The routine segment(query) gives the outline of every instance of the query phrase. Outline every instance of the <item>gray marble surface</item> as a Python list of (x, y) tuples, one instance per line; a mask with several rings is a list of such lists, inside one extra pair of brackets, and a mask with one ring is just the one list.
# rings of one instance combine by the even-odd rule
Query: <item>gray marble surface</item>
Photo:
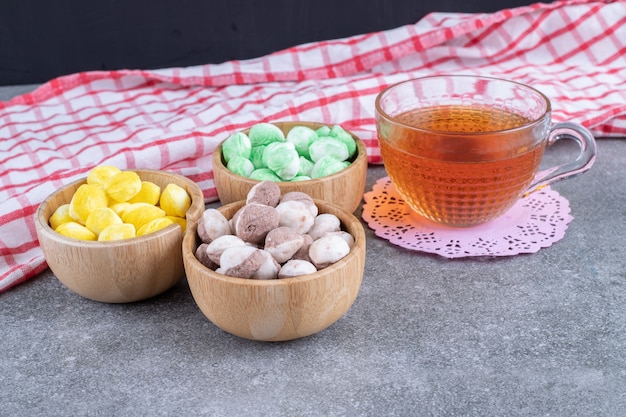
[[(624, 139), (599, 139), (599, 158), (590, 172), (552, 187), (569, 200), (574, 218), (563, 240), (534, 254), (495, 258), (446, 259), (439, 256), (405, 250), (376, 237), (368, 227), (366, 268), (362, 288), (352, 308), (331, 327), (311, 337), (284, 343), (251, 342), (223, 332), (207, 320), (193, 302), (186, 280), (160, 296), (139, 303), (112, 305), (89, 301), (70, 292), (48, 271), (0, 295), (0, 416), (479, 416), (626, 416), (626, 143)], [(0, 87), (0, 100), (31, 90), (32, 86)], [(366, 192), (385, 172), (381, 166), (370, 167)], [(565, 156), (570, 149), (559, 145), (550, 152), (549, 162)]]

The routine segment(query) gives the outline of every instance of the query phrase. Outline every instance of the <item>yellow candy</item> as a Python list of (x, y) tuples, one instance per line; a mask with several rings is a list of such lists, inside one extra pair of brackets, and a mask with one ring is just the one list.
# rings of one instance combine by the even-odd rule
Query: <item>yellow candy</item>
[(166, 186), (161, 195), (160, 200), (160, 205), (167, 215), (181, 217), (185, 217), (187, 211), (191, 204), (191, 199), (186, 190), (179, 186), (171, 183)]
[(123, 171), (110, 177), (105, 180), (103, 186), (106, 193), (109, 196), (114, 200), (118, 202), (124, 202), (129, 200), (139, 193), (142, 187), (142, 182), (138, 174), (132, 171)]
[(137, 230), (137, 236), (142, 236), (156, 231), (175, 223), (172, 220), (166, 217), (160, 217), (162, 218), (157, 218), (147, 223)]
[(87, 177), (87, 183), (95, 185), (104, 185), (105, 180), (121, 172), (121, 170), (115, 166), (103, 165), (94, 167), (88, 174)]
[(77, 222), (84, 225), (90, 212), (98, 208), (107, 207), (108, 203), (107, 196), (102, 187), (96, 185), (86, 184), (82, 184), (76, 191), (71, 199), (68, 211), (70, 216)]
[(166, 216), (166, 218), (168, 218), (181, 227), (183, 233), (184, 231), (185, 233), (187, 222), (185, 218), (183, 218), (175, 216)]
[(61, 224), (69, 222), (74, 220), (69, 214), (69, 210), (70, 204), (63, 204), (56, 209), (54, 213), (50, 216), (49, 221), (50, 226), (55, 229)]
[(132, 238), (136, 236), (135, 228), (132, 224), (124, 223), (118, 224), (112, 224), (107, 227), (100, 233), (98, 237), (98, 241), (111, 241)]
[(132, 204), (128, 202), (120, 202), (118, 203), (110, 204), (109, 207), (110, 208), (117, 213), (120, 218), (122, 217), (124, 213), (128, 208), (132, 207)]
[(84, 226), (78, 223), (72, 221), (60, 225), (54, 230), (58, 233), (67, 237), (82, 240), (96, 240), (96, 235), (91, 231)]
[(87, 183), (80, 186), (76, 191), (69, 204), (61, 205), (50, 217), (49, 222), (52, 228), (63, 235), (77, 239), (107, 241), (125, 239), (148, 234), (161, 229), (171, 224), (178, 224), (184, 233), (187, 225), (185, 215), (191, 204), (191, 198), (183, 188), (175, 184), (170, 184), (162, 191), (157, 184), (147, 181), (142, 181), (138, 174), (132, 171), (123, 171), (114, 166), (102, 165), (93, 168), (88, 174)]
[(115, 211), (108, 207), (102, 207), (104, 208), (99, 208), (92, 211), (87, 218), (85, 224), (86, 227), (97, 235), (99, 235), (104, 229), (113, 224), (119, 224), (123, 223), (121, 218)]
[(123, 223), (129, 223), (135, 226), (136, 230), (139, 230), (144, 225), (155, 219), (166, 216), (165, 211), (158, 207), (147, 203), (134, 203), (123, 213), (122, 217)]
[(161, 190), (159, 186), (151, 182), (147, 181), (143, 181), (140, 192), (129, 200), (127, 201), (131, 203), (143, 202), (148, 203), (156, 206), (159, 201), (161, 193)]

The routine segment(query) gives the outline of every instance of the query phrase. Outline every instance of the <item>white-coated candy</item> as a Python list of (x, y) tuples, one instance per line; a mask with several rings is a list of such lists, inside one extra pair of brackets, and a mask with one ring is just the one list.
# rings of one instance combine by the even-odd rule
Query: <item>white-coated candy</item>
[(311, 260), (309, 254), (309, 250), (310, 246), (313, 242), (313, 240), (311, 236), (307, 234), (304, 234), (303, 237), (304, 241), (301, 248), (292, 256), (292, 259), (296, 259), (305, 260), (310, 262)]
[(231, 234), (231, 230), (229, 222), (219, 210), (215, 209), (206, 209), (203, 213), (197, 227), (198, 234), (201, 240), (206, 243), (209, 243), (218, 237), (224, 235)]
[(314, 217), (318, 215), (319, 210), (312, 197), (304, 192), (296, 191), (292, 191), (286, 193), (282, 196), (280, 201), (283, 202), (294, 200), (303, 202), (306, 206), (311, 212)]
[(282, 264), (292, 258), (297, 251), (301, 248), (304, 243), (304, 239), (303, 235), (288, 227), (278, 227), (278, 228), (271, 230), (266, 237), (264, 249), (272, 255), (277, 262)]
[(340, 230), (340, 231), (331, 232), (326, 234), (327, 236), (330, 235), (335, 235), (339, 236), (344, 239), (350, 248), (351, 249), (354, 247), (355, 241), (353, 236), (349, 233), (345, 231)]
[(309, 255), (314, 265), (319, 269), (321, 269), (338, 261), (344, 257), (350, 252), (350, 248), (347, 242), (342, 237), (335, 235), (328, 235), (317, 240), (312, 243), (309, 249)]
[(314, 240), (316, 240), (331, 232), (335, 232), (340, 230), (340, 220), (333, 214), (327, 213), (323, 213), (315, 217), (314, 223), (308, 233)]
[(278, 274), (281, 268), (279, 264), (270, 253), (264, 250), (258, 250), (261, 254), (263, 259), (262, 263), (258, 269), (252, 276), (253, 279), (265, 280), (270, 279), (274, 279), (278, 278)]
[(224, 272), (225, 275), (242, 278), (251, 278), (258, 270), (263, 263), (264, 259), (259, 249), (247, 245), (243, 246), (236, 246), (228, 248), (223, 252), (220, 258), (220, 267)]
[(299, 276), (313, 273), (317, 271), (317, 269), (312, 263), (305, 260), (290, 260), (282, 267), (278, 274), (278, 278), (287, 278)]
[[(198, 229), (199, 233), (214, 236), (209, 242), (201, 243), (196, 251), (196, 256), (206, 267), (224, 275), (252, 279), (267, 279), (284, 278), (312, 273), (334, 263), (347, 255), (354, 245), (354, 239), (350, 233), (341, 230), (341, 222), (336, 215), (329, 213), (318, 214), (318, 208), (311, 196), (303, 192), (293, 191), (280, 196), (280, 189), (278, 185), (269, 181), (254, 185), (247, 195), (247, 204), (241, 207), (229, 222), (217, 209), (206, 209), (202, 216), (206, 224)], [(221, 230), (229, 233), (219, 235), (210, 229), (217, 224), (221, 226)]]
[(232, 247), (228, 248), (221, 253), (219, 264), (222, 269), (228, 269), (236, 266), (242, 263), (253, 253), (258, 249), (251, 246), (244, 245), (237, 247)]
[(238, 237), (234, 235), (224, 235), (215, 239), (210, 243), (208, 245), (206, 249), (206, 254), (213, 263), (220, 264), (220, 258), (223, 252), (228, 248), (236, 246), (245, 246), (246, 244), (243, 240)]
[(295, 200), (291, 200), (289, 201), (283, 201), (276, 206), (279, 216), (279, 226), (285, 226), (294, 229), (297, 233), (302, 234), (307, 233), (314, 223), (314, 217), (311, 212), (303, 202)]

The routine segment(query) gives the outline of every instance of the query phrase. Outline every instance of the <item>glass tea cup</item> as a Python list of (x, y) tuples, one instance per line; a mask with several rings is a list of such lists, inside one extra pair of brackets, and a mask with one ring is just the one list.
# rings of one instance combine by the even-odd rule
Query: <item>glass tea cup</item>
[[(464, 75), (443, 75), (408, 80), (391, 86), (380, 92), (375, 101), (377, 130), (383, 161), (392, 182), (409, 207), (427, 219), (450, 226), (471, 226), (485, 223), (502, 215), (521, 198), (556, 181), (583, 173), (593, 165), (596, 153), (596, 145), (593, 135), (583, 126), (568, 122), (551, 125), (551, 104), (546, 96), (532, 87), (512, 81), (487, 77)], [(538, 172), (545, 149), (563, 138), (574, 140), (581, 148), (574, 161)]]

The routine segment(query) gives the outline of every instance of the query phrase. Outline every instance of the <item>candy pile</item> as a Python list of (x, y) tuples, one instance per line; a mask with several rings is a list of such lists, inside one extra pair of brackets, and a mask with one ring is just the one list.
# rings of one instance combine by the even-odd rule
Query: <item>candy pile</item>
[(58, 233), (68, 237), (83, 240), (111, 241), (141, 236), (157, 231), (171, 224), (179, 224), (184, 232), (186, 225), (185, 213), (191, 205), (191, 199), (186, 190), (175, 184), (168, 184), (163, 190), (157, 185), (148, 181), (142, 181), (138, 174), (132, 171), (123, 171), (113, 166), (102, 165), (94, 168), (89, 172), (85, 184), (79, 186), (69, 203), (59, 206), (49, 219), (50, 226)]
[(280, 128), (270, 123), (258, 123), (251, 127), (247, 135), (242, 132), (235, 133), (222, 143), (222, 156), (229, 170), (238, 175), (261, 181), (268, 180), (277, 182), (306, 180), (323, 177), (341, 171), (350, 165), (349, 160), (357, 153), (357, 146), (353, 137), (339, 125), (324, 126), (316, 130), (306, 126), (295, 126), (288, 131), (286, 136)]
[(230, 221), (216, 209), (206, 209), (198, 224), (198, 235), (202, 242), (196, 250), (196, 257), (203, 265), (225, 275), (242, 278), (261, 279), (287, 278), (312, 273), (336, 262), (348, 254), (354, 244), (354, 237), (349, 233), (341, 230), (341, 222), (335, 215), (326, 213), (319, 214), (314, 200), (307, 194), (300, 192), (288, 192), (281, 197), (280, 187), (272, 181), (267, 180), (255, 185), (248, 194), (246, 204), (236, 212)]

